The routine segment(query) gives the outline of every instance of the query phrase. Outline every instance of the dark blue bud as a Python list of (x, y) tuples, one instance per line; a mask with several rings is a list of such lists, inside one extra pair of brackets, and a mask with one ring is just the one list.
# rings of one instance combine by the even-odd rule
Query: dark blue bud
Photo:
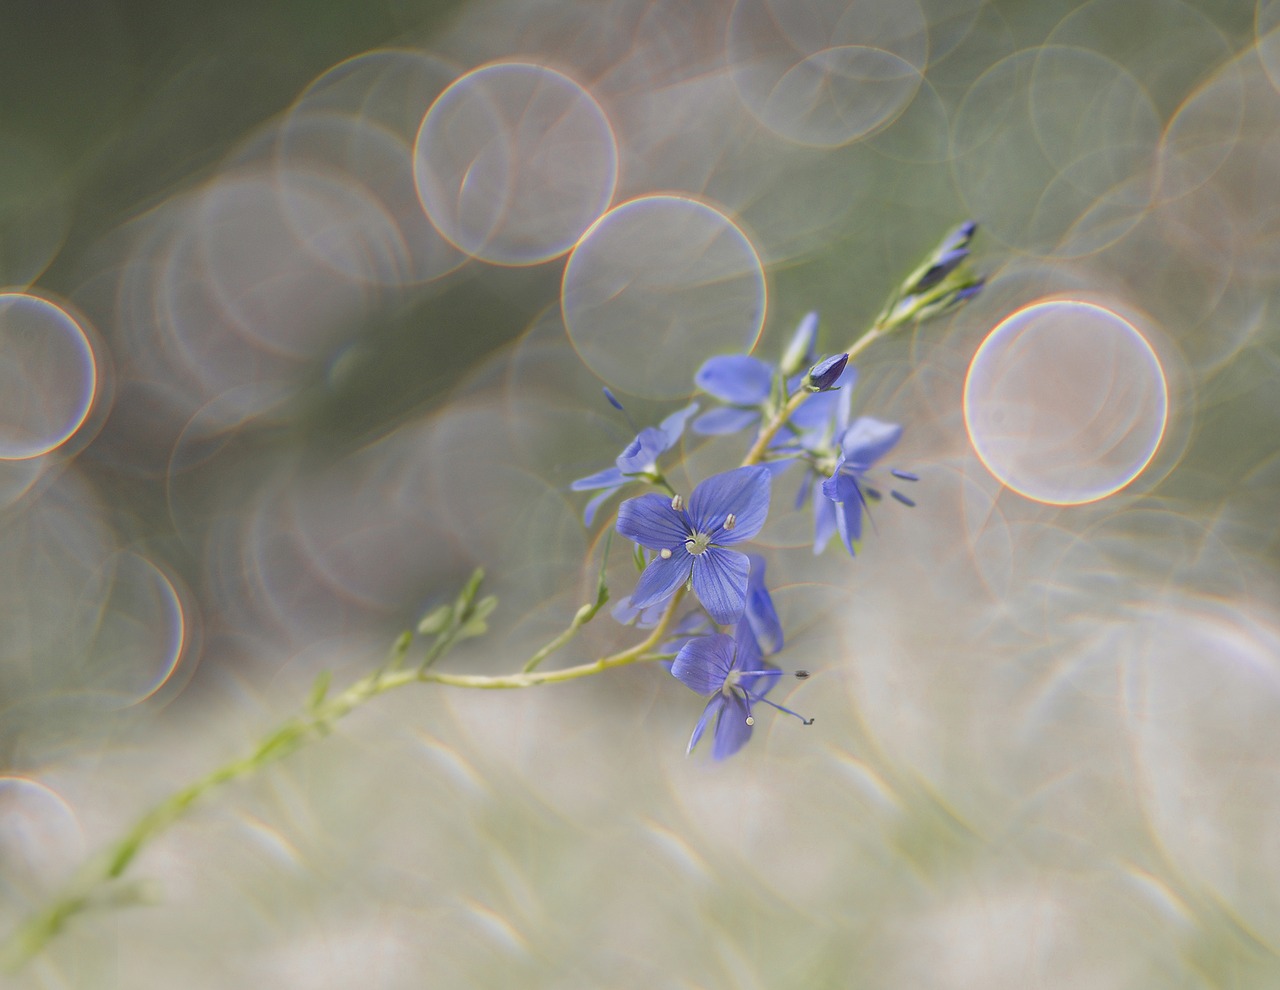
[(921, 293), (937, 285), (969, 256), (969, 250), (965, 247), (957, 247), (937, 256), (935, 260), (918, 280), (913, 288), (913, 293)]
[(848, 353), (840, 353), (826, 358), (814, 365), (809, 371), (805, 385), (812, 391), (819, 392), (831, 390), (844, 371), (848, 362)]
[(957, 305), (972, 299), (976, 297), (982, 290), (985, 284), (985, 277), (979, 277), (975, 282), (956, 291), (951, 298), (951, 305)]
[(612, 391), (605, 385), (602, 390), (605, 397), (610, 404), (616, 409), (620, 411), (625, 411), (623, 407)]

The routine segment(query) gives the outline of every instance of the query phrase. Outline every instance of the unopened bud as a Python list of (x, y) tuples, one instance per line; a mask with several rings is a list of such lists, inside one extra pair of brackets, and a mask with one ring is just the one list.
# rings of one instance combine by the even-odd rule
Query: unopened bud
[(842, 353), (824, 359), (809, 370), (806, 380), (806, 386), (810, 391), (817, 392), (829, 391), (833, 388), (846, 368), (849, 357), (847, 353)]

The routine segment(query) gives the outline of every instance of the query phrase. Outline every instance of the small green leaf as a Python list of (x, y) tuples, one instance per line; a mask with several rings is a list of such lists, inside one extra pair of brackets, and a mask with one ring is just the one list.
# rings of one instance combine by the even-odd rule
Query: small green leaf
[(485, 620), (495, 609), (498, 603), (498, 598), (494, 595), (489, 595), (477, 602), (468, 618), (471, 620)]
[(463, 621), (470, 616), (470, 609), (484, 577), (484, 568), (476, 568), (458, 596), (455, 612)]
[(458, 640), (481, 636), (488, 631), (487, 623), (482, 619), (473, 617), (464, 624), (460, 629), (457, 635)]
[(633, 560), (638, 572), (643, 572), (646, 566), (646, 562), (644, 556), (642, 548), (636, 543), (633, 547)]
[(426, 635), (434, 635), (440, 633), (447, 627), (453, 616), (453, 607), (444, 603), (423, 617), (417, 628), (419, 634)]

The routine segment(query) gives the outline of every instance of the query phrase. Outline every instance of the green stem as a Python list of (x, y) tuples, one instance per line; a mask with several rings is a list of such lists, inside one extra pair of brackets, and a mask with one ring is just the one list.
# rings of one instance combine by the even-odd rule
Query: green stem
[[(782, 406), (768, 423), (763, 424), (755, 441), (743, 461), (743, 466), (755, 465), (763, 460), (773, 439), (799, 407), (812, 393), (799, 388)], [(850, 363), (854, 361), (863, 351), (887, 332), (891, 328), (883, 316), (847, 350)]]

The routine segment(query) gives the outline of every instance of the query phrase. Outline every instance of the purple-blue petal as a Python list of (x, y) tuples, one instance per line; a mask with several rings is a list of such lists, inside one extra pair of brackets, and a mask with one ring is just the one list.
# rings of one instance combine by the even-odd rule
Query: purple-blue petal
[(798, 360), (793, 367), (812, 363), (816, 347), (819, 322), (819, 314), (815, 311), (811, 311), (802, 318), (795, 331), (786, 351), (787, 355), (798, 355)]
[(741, 618), (745, 610), (749, 565), (747, 556), (739, 552), (712, 546), (701, 554), (693, 557), (692, 578), (693, 589), (703, 607), (715, 622), (722, 625), (730, 624)]
[(617, 492), (618, 488), (614, 487), (601, 492), (589, 500), (584, 510), (584, 522), (587, 527), (593, 525), (594, 519), (600, 507)]
[(693, 731), (687, 748), (686, 755), (690, 754), (700, 739), (711, 717), (721, 711), (725, 700), (723, 696), (717, 694), (709, 700)]
[(765, 559), (757, 555), (749, 555), (750, 568), (744, 617), (757, 644), (763, 652), (775, 653), (781, 650), (784, 644), (783, 630), (770, 594), (765, 583)]
[(688, 420), (699, 411), (699, 405), (695, 402), (665, 418), (658, 427), (665, 439), (665, 446), (661, 449), (666, 450), (676, 445), (682, 435)]
[(836, 511), (836, 505), (823, 494), (821, 486), (814, 486), (812, 502), (814, 517), (814, 555), (820, 554), (824, 551), (831, 537), (837, 530)]
[(650, 492), (624, 501), (619, 508), (616, 527), (619, 534), (651, 550), (671, 549), (687, 556), (684, 546), (685, 541), (692, 535), (688, 517), (684, 511), (673, 509), (671, 499), (658, 493)]
[(620, 472), (630, 474), (646, 471), (653, 465), (660, 454), (667, 449), (666, 436), (659, 428), (649, 427), (641, 431), (616, 460), (616, 466)]
[(841, 447), (845, 458), (855, 471), (864, 471), (872, 465), (895, 445), (901, 437), (903, 429), (901, 425), (882, 421), (869, 417), (863, 416), (854, 421), (841, 438)]
[(856, 504), (861, 504), (865, 502), (865, 496), (854, 474), (837, 469), (837, 473), (830, 478), (823, 482), (822, 489), (825, 496), (832, 501), (839, 503), (852, 502)]
[[(711, 533), (713, 542), (719, 545), (729, 545), (751, 539), (760, 531), (767, 517), (770, 499), (771, 475), (769, 470), (760, 466), (750, 466), (736, 469), (707, 478), (695, 488), (690, 498), (688, 512), (690, 523), (696, 532)], [(723, 525), (730, 513), (735, 516), (734, 529), (724, 530)]]
[(669, 558), (655, 557), (651, 560), (642, 573), (632, 594), (632, 606), (641, 610), (665, 601), (673, 595), (678, 588), (689, 579), (691, 557), (682, 547)]
[(861, 537), (861, 524), (863, 505), (860, 500), (853, 498), (835, 505), (837, 528), (846, 547), (851, 555), (856, 555), (855, 544)]
[(746, 722), (749, 712), (745, 700), (735, 694), (731, 696), (725, 696), (714, 731), (712, 754), (716, 760), (722, 760), (734, 754), (748, 742), (752, 733), (752, 726)]
[(705, 696), (721, 691), (732, 667), (735, 646), (733, 638), (725, 634), (717, 633), (712, 635), (692, 639), (681, 648), (672, 665), (671, 673), (684, 684), (697, 693)]
[(615, 488), (623, 484), (627, 481), (622, 472), (616, 467), (610, 467), (594, 474), (571, 482), (570, 489), (574, 491), (580, 491), (604, 488)]
[(736, 405), (758, 405), (767, 399), (771, 391), (773, 371), (767, 363), (748, 355), (726, 355), (711, 358), (702, 365), (695, 376), (695, 382), (698, 387), (723, 401)]
[(761, 416), (758, 410), (727, 406), (713, 409), (695, 419), (692, 425), (693, 432), (703, 435), (722, 435), (734, 433), (746, 429), (756, 423)]

